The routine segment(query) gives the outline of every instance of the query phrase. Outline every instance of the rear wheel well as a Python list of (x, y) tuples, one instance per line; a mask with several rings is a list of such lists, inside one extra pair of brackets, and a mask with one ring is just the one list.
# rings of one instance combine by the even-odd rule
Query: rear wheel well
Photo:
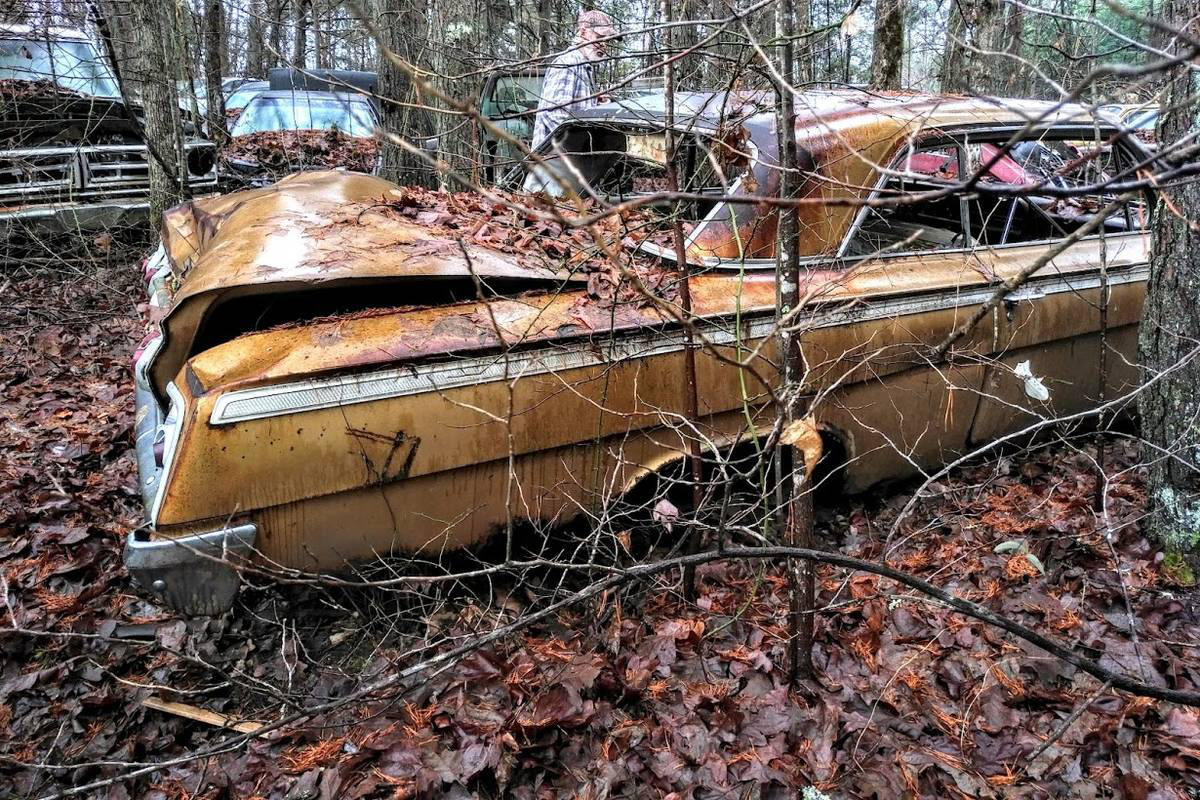
[[(758, 440), (744, 439), (719, 449), (702, 452), (702, 492), (714, 497), (719, 489), (730, 488), (740, 491), (750, 491), (765, 481), (772, 486), (773, 461), (766, 450), (766, 436), (760, 436)], [(679, 455), (640, 478), (622, 494), (619, 503), (624, 513), (642, 511), (648, 516), (655, 503), (665, 498), (681, 509), (692, 506), (692, 483), (687, 455)], [(813, 472), (816, 503), (828, 502), (842, 495), (845, 485), (844, 473), (849, 460), (851, 450), (843, 433), (831, 427), (820, 425), (818, 429), (822, 440), (822, 454)]]

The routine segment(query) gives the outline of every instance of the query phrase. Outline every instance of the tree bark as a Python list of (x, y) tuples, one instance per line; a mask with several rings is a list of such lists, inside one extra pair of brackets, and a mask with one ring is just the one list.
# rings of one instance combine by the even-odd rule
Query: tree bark
[(292, 61), (292, 66), (301, 69), (307, 69), (307, 64), (306, 58), (307, 46), (308, 14), (312, 7), (312, 0), (297, 0), (296, 4), (295, 25), (296, 29)]
[(151, 224), (157, 227), (165, 210), (182, 200), (187, 189), (182, 127), (176, 82), (177, 61), (175, 29), (177, 20), (172, 0), (140, 0), (129, 5), (133, 18), (133, 51), (136, 55), (138, 85), (144, 114), (144, 130), (149, 146), (163, 159), (149, 157), (149, 199)]
[(246, 34), (246, 63), (245, 74), (252, 77), (265, 75), (266, 59), (266, 44), (265, 40), (266, 26), (265, 14), (267, 13), (262, 0), (252, 0), (249, 4)]
[(904, 0), (878, 0), (876, 14), (871, 70), (869, 80), (870, 88), (880, 90), (899, 90), (901, 86), (901, 70), (904, 52)]
[[(432, 130), (432, 121), (428, 110), (420, 106), (423, 100), (407, 73), (381, 50), (378, 67), (383, 130), (418, 148)], [(411, 0), (381, 0), (379, 26), (384, 39), (380, 44), (410, 64), (414, 64), (415, 56), (411, 42), (423, 29), (423, 13)], [(381, 150), (381, 174), (392, 181), (403, 184), (433, 186), (436, 182), (436, 175), (426, 162), (389, 138), (384, 138)]]
[[(1139, 359), (1147, 376), (1167, 371), (1166, 377), (1138, 396), (1146, 460), (1149, 465), (1147, 485), (1150, 505), (1146, 531), (1172, 554), (1188, 554), (1195, 561), (1200, 551), (1200, 397), (1200, 359), (1180, 366), (1181, 356), (1195, 348), (1200, 324), (1200, 182), (1188, 181), (1162, 191), (1153, 220), (1151, 267), (1139, 338)], [(1195, 101), (1200, 82), (1186, 61), (1169, 72), (1156, 136), (1165, 150), (1200, 126), (1200, 110)], [(1193, 0), (1164, 0), (1162, 17), (1166, 23), (1196, 36), (1200, 31)], [(1195, 144), (1169, 158), (1179, 163), (1200, 157)], [(1177, 42), (1178, 53), (1192, 49), (1185, 43)]]
[(999, 39), (998, 26), (1002, 24), (1001, 4), (996, 0), (951, 0), (951, 10), (942, 62), (941, 79), (943, 92), (958, 94), (995, 94), (1002, 86), (1008, 71), (996, 63), (997, 57), (990, 54), (996, 50)]
[(536, 39), (536, 54), (543, 55), (553, 53), (556, 49), (557, 18), (555, 13), (556, 5), (554, 0), (535, 0), (534, 7), (534, 13), (538, 16), (535, 21)]
[(269, 35), (270, 51), (265, 57), (263, 77), (266, 77), (266, 68), (281, 66), (283, 58), (285, 25), (285, 16), (287, 12), (287, 0), (268, 0), (267, 12), (270, 26)]
[(204, 14), (204, 32), (203, 41), (207, 107), (206, 110), (208, 135), (219, 147), (227, 137), (225, 129), (224, 98), (221, 89), (221, 84), (224, 67), (222, 57), (222, 39), (224, 34), (223, 15), (221, 0), (206, 0)]
[(1004, 27), (1006, 41), (1005, 50), (1008, 55), (1006, 59), (1008, 67), (1002, 72), (1008, 76), (1005, 95), (1023, 97), (1029, 95), (1028, 74), (1023, 64), (1015, 57), (1020, 55), (1025, 21), (1024, 10), (1021, 6), (1010, 5), (1007, 10), (1007, 15)]
[(330, 68), (329, 37), (325, 27), (327, 23), (324, 17), (328, 7), (320, 0), (311, 0), (312, 16), (312, 26), (314, 37), (314, 50), (315, 64), (318, 69)]
[[(789, 677), (793, 687), (813, 675), (812, 650), (814, 614), (815, 563), (788, 560), (789, 586)], [(776, 482), (776, 528), (792, 546), (811, 547), (812, 513), (811, 495), (805, 483), (803, 463), (796, 464), (790, 447), (780, 444), (774, 455)], [(800, 276), (800, 225), (798, 205), (780, 209), (776, 261), (776, 302), (778, 319), (783, 320), (801, 301)], [(779, 195), (783, 200), (799, 197), (801, 187), (799, 172), (812, 164), (801, 164), (796, 128), (797, 118), (794, 95), (785, 85), (776, 86), (777, 102), (776, 113), (780, 174)], [(784, 400), (779, 411), (788, 427), (805, 415), (805, 403), (798, 392), (804, 378), (805, 362), (798, 334), (781, 325), (779, 330), (781, 355), (780, 363)], [(795, 42), (798, 15), (795, 0), (781, 0), (776, 9), (776, 36), (781, 43), (779, 73), (786, 80), (795, 81), (799, 69), (796, 64)]]

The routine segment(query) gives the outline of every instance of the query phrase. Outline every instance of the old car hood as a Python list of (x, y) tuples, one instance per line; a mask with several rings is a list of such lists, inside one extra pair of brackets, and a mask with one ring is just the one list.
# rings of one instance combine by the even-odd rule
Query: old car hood
[(141, 109), (136, 106), (126, 107), (119, 99), (92, 96), (62, 88), (47, 81), (28, 81), (0, 79), (0, 133), (8, 140), (17, 140), (22, 146), (35, 146), (57, 142), (90, 142), (109, 132), (130, 132), (134, 130), (129, 111), (141, 115)]
[(444, 279), (478, 278), (528, 282), (530, 288), (561, 282), (584, 283), (587, 278), (548, 264), (434, 234), (420, 223), (388, 213), (387, 204), (400, 196), (395, 185), (380, 178), (341, 171), (323, 171), (294, 174), (269, 187), (196, 200), (174, 208), (163, 217), (163, 243), (179, 289), (163, 323), (164, 345), (150, 372), (154, 386), (161, 393), (190, 356), (200, 326), (218, 306), (237, 298), (258, 294), (283, 294), (358, 284), (425, 285)]

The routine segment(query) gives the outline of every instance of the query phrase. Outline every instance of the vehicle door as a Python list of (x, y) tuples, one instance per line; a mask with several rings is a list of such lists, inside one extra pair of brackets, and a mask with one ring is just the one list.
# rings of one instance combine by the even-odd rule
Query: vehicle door
[(523, 153), (508, 137), (517, 140), (527, 147), (531, 142), (544, 69), (531, 68), (523, 71), (494, 73), (488, 77), (481, 92), (479, 109), (482, 116), (505, 133), (506, 137), (498, 136), (486, 127), (481, 127), (482, 159), (486, 183), (492, 184), (513, 165), (522, 161)]
[[(996, 342), (970, 440), (982, 443), (1040, 419), (1052, 419), (1086, 412), (1135, 388), (1139, 378), (1136, 362), (1137, 334), (1148, 271), (1147, 199), (1141, 195), (1116, 206), (1117, 194), (1108, 187), (1120, 180), (1133, 180), (1144, 154), (1124, 136), (1095, 129), (1063, 127), (1028, 135), (1012, 147), (1009, 159), (1021, 170), (985, 175), (981, 190), (969, 199), (971, 233), (979, 245), (986, 248), (997, 276), (1008, 277), (1046, 262), (993, 313)], [(967, 139), (965, 149), (973, 171), (985, 167), (1013, 131), (977, 133)], [(1077, 234), (1098, 212), (1106, 216), (1088, 236)]]
[(831, 302), (814, 297), (814, 313), (803, 336), (814, 411), (823, 425), (841, 437), (851, 458), (846, 474), (848, 488), (858, 490), (884, 479), (902, 477), (952, 459), (967, 443), (986, 373), (985, 359), (995, 343), (990, 328), (972, 331), (960, 344), (968, 355), (951, 365), (932, 363), (929, 356), (986, 297), (994, 278), (989, 258), (971, 237), (968, 201), (952, 188), (967, 168), (967, 153), (961, 141), (932, 132), (921, 145), (902, 148), (881, 166), (876, 183), (840, 247), (835, 276), (824, 293)]
[[(1101, 147), (1089, 157), (1080, 143), (1087, 131), (1061, 129), (1033, 134), (1012, 145), (1013, 130), (972, 131), (904, 150), (891, 164), (855, 224), (842, 250), (848, 283), (864, 303), (863, 315), (880, 320), (871, 332), (834, 341), (829, 349), (866, 353), (866, 380), (847, 380), (825, 415), (857, 432), (856, 451), (874, 453), (859, 472), (862, 485), (900, 469), (930, 466), (971, 444), (987, 441), (1034, 420), (1077, 413), (1100, 402), (1101, 351), (1106, 352), (1107, 396), (1136, 379), (1134, 351), (1145, 278), (1144, 203), (1114, 211), (1094, 233), (1067, 247), (1066, 239), (1112, 199), (1100, 193), (1064, 199), (1054, 193), (1109, 180), (1133, 164), (1121, 148)], [(928, 363), (929, 347), (945, 340), (1008, 280), (1036, 266), (1034, 275), (956, 344), (952, 365)], [(1101, 346), (1101, 287), (1107, 283), (1107, 333)], [(950, 191), (964, 175), (981, 177), (970, 192)], [(1046, 399), (1033, 378), (1050, 394)]]

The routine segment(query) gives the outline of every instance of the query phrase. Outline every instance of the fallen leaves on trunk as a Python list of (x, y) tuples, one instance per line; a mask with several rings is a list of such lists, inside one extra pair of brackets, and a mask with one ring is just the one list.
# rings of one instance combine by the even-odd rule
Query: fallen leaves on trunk
[[(415, 221), (434, 234), (530, 258), (551, 269), (582, 271), (588, 276), (588, 294), (592, 299), (625, 303), (650, 303), (650, 296), (673, 300), (678, 296), (677, 279), (673, 271), (646, 254), (635, 255), (638, 243), (670, 233), (662, 218), (647, 210), (626, 211), (606, 216), (588, 226), (565, 225), (552, 217), (540, 199), (524, 194), (490, 189), (488, 195), (476, 192), (451, 192), (413, 187), (399, 187), (372, 209)], [(565, 220), (578, 219), (598, 211), (594, 202), (588, 200), (582, 208), (564, 203), (555, 210)]]
[[(276, 180), (294, 172), (309, 170), (344, 168), (352, 171), (370, 173), (374, 170), (379, 152), (379, 142), (373, 138), (352, 136), (332, 128), (327, 130), (266, 131), (232, 137), (222, 151), (221, 156), (226, 162), (237, 161), (246, 162), (256, 168), (251, 172)], [(237, 116), (230, 118), (231, 125)]]

